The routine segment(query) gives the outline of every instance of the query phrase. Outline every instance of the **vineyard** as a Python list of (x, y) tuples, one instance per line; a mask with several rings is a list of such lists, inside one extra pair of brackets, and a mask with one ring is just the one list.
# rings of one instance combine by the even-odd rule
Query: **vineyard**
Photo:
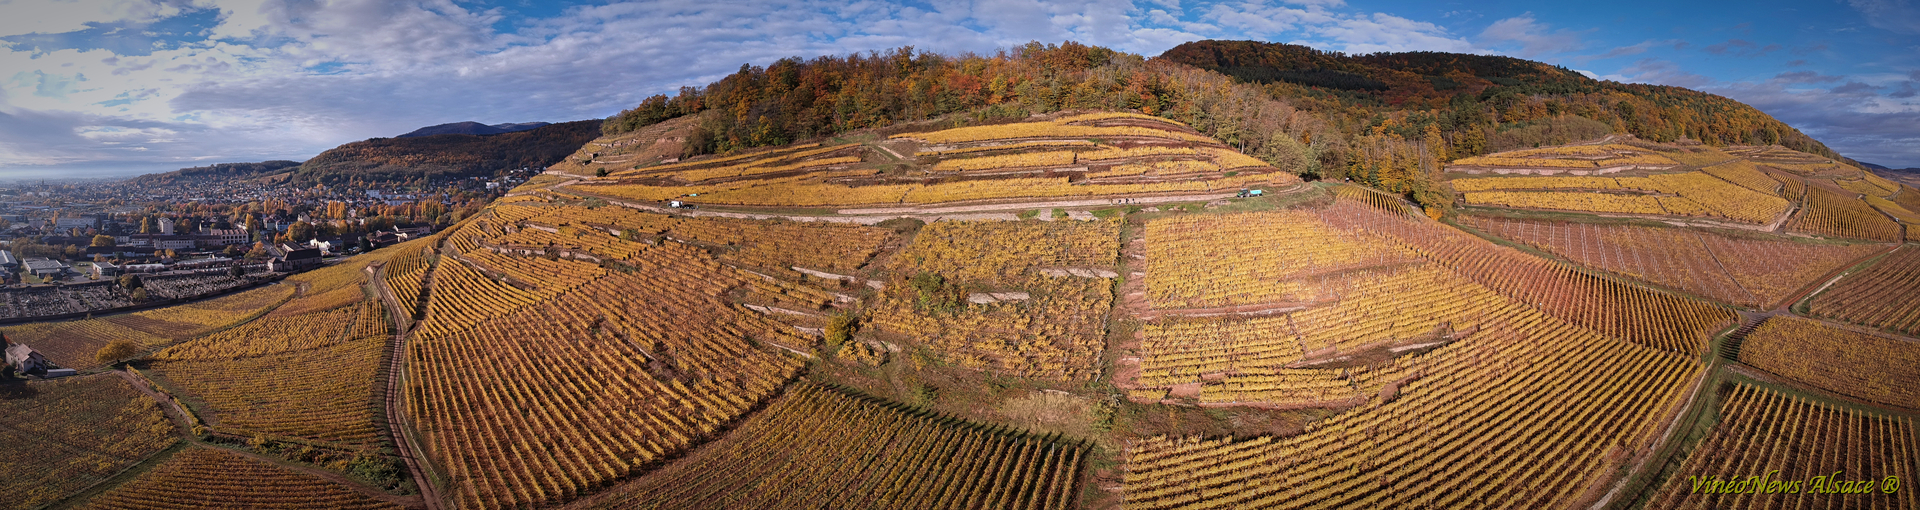
[(393, 296), (410, 315), (419, 315), (422, 303), (418, 299), (428, 270), (434, 262), (431, 245), (439, 238), (431, 237), (420, 241), (409, 242), (390, 248), (396, 252), (388, 261), (384, 269), (384, 283), (390, 289)]
[(9, 509), (34, 509), (107, 478), (179, 441), (175, 428), (158, 405), (118, 377), (103, 375), (37, 383), (0, 385), (0, 453), (0, 489), (9, 496), (0, 506)]
[(1159, 308), (1195, 308), (1282, 302), (1309, 303), (1332, 298), (1333, 291), (1351, 272), (1362, 269), (1405, 264), (1418, 261), (1412, 252), (1332, 227), (1310, 212), (1277, 211), (1218, 216), (1185, 216), (1158, 220), (1147, 224), (1147, 297)]
[(847, 394), (840, 390), (801, 382), (723, 439), (656, 475), (589, 502), (590, 508), (837, 508), (966, 509), (973, 508), (1062, 509), (1074, 507), (1086, 446), (1056, 437), (1034, 437), (970, 424)]
[(397, 509), (401, 507), (343, 487), (331, 481), (224, 450), (202, 447), (192, 447), (175, 454), (164, 463), (129, 482), (89, 501), (84, 507), (90, 509), (176, 509), (241, 508), (266, 510), (323, 508), (338, 509)]
[(1524, 304), (1529, 303), (1547, 315), (1614, 337), (1674, 352), (1696, 353), (1712, 332), (1732, 323), (1736, 316), (1731, 310), (1699, 301), (1615, 281), (1494, 244), (1467, 233), (1432, 222), (1413, 219), (1345, 199), (1321, 212), (1322, 220), (1342, 230), (1375, 236), (1414, 252), (1426, 260), (1456, 272), (1468, 280), (1486, 286), (1497, 293)]
[[(1724, 171), (1653, 175), (1649, 177), (1519, 177), (1458, 179), (1452, 182), (1456, 190), (1463, 191), (1468, 204), (1537, 209), (1551, 209), (1590, 212), (1721, 218), (1740, 222), (1762, 224), (1771, 222), (1789, 209), (1791, 203), (1770, 191), (1757, 191), (1753, 188), (1771, 188), (1755, 179), (1775, 182), (1749, 168), (1745, 173), (1737, 171), (1735, 164), (1727, 164)], [(1618, 192), (1530, 191), (1525, 190), (1563, 190), (1567, 189), (1635, 191), (1647, 195)]]
[(153, 355), (152, 371), (204, 404), (214, 431), (241, 437), (264, 435), (318, 441), (346, 451), (379, 444), (386, 435), (375, 424), (375, 376), (387, 344), (388, 322), (378, 301), (362, 301), (360, 305), (290, 317), (267, 317), (241, 327), (165, 349)]
[(1782, 187), (1781, 183), (1765, 174), (1748, 161), (1740, 160), (1702, 168), (1705, 173), (1760, 193), (1778, 195)]
[(1899, 225), (1871, 207), (1864, 201), (1840, 194), (1820, 186), (1808, 186), (1805, 207), (1784, 227), (1789, 230), (1825, 236), (1891, 242), (1897, 242), (1901, 238)]
[(1479, 167), (1507, 167), (1589, 169), (1620, 167), (1640, 167), (1663, 168), (1678, 166), (1678, 162), (1664, 155), (1627, 145), (1617, 144), (1602, 145), (1579, 145), (1522, 150), (1465, 158), (1454, 161), (1453, 165)]
[[(932, 144), (951, 144), (1042, 139), (1108, 139), (1126, 137), (1149, 139), (1165, 139), (1210, 145), (1219, 143), (1210, 138), (1196, 134), (1190, 129), (1173, 121), (1152, 116), (1116, 112), (1066, 117), (1047, 122), (1032, 122), (955, 128), (936, 132), (895, 134), (892, 138), (909, 138)], [(1117, 113), (1131, 119), (1161, 126), (1153, 128), (1133, 125), (1113, 126), (1096, 126), (1083, 124), (1117, 117), (1108, 117)]]
[[(1421, 357), (1425, 376), (1399, 384), (1393, 399), (1372, 398), (1363, 406), (1316, 423), (1300, 436), (1207, 439), (1157, 436), (1130, 440), (1125, 449), (1126, 508), (1209, 508), (1568, 507), (1589, 484), (1607, 474), (1618, 456), (1645, 446), (1661, 430), (1659, 418), (1675, 408), (1700, 367), (1679, 356), (1602, 337), (1582, 328), (1546, 318), (1522, 320), (1485, 329)], [(1499, 476), (1455, 477), (1460, 469), (1497, 468)]]
[[(409, 345), (408, 400), (430, 454), (449, 469), (455, 483), (447, 489), (458, 506), (545, 505), (572, 499), (711, 438), (721, 427), (773, 395), (801, 366), (796, 358), (760, 345), (762, 341), (802, 347), (810, 344), (782, 326), (724, 303), (722, 293), (742, 283), (740, 276), (698, 251), (666, 245), (647, 249), (632, 261), (635, 271), (609, 274), (539, 301), (523, 293), (509, 299), (477, 300), (485, 291), (454, 291), (442, 286), (466, 275), (465, 265), (443, 262), (438, 266), (428, 320), (463, 325), (458, 328), (424, 328)], [(554, 441), (528, 441), (543, 436)]]
[[(1731, 385), (1721, 405), (1719, 425), (1697, 447), (1648, 504), (1648, 508), (1912, 508), (1920, 503), (1904, 483), (1917, 473), (1915, 433), (1911, 419), (1835, 407), (1749, 385)], [(1726, 485), (1749, 481), (1747, 477), (1762, 477), (1764, 487), (1744, 493)], [(1897, 476), (1901, 483), (1896, 491), (1883, 491), (1879, 483)], [(1861, 480), (1875, 482), (1871, 490), (1865, 490), (1843, 481)]]
[[(1113, 269), (1118, 255), (1119, 225), (1109, 222), (948, 222), (928, 224), (916, 236), (912, 245), (893, 257), (892, 278), (871, 314), (875, 325), (933, 348), (946, 361), (963, 368), (1038, 379), (1086, 380), (1099, 374), (1105, 316), (1113, 304), (1111, 279), (1048, 275), (1043, 268)], [(967, 292), (1023, 292), (1031, 296), (1025, 300), (978, 304), (964, 302)]]
[[(448, 229), (217, 299), (114, 316), (2, 327), (0, 331), (84, 372), (76, 378), (0, 380), (0, 488), (17, 496), (0, 508), (877, 508), (998, 509), (1915, 507), (1911, 491), (1853, 495), (1698, 494), (1690, 477), (1913, 476), (1919, 443), (1907, 414), (1920, 409), (1920, 348), (1920, 253), (1891, 243), (1920, 221), (1920, 193), (1826, 158), (1769, 146), (1665, 145), (1624, 138), (1442, 161), (1447, 150), (1379, 143), (1403, 118), (1355, 141), (1291, 123), (1253, 140), (1211, 118), (1142, 106), (1194, 124), (1136, 113), (958, 115), (767, 149), (691, 129), (727, 115), (658, 119), (593, 143), (487, 206), (462, 210)], [(1273, 165), (1297, 169), (1344, 141), (1354, 164), (1449, 175), (1451, 189), (1342, 184), (1342, 169), (1309, 184)], [(1449, 192), (1468, 205), (1661, 217), (1647, 220), (1448, 207)], [(93, 354), (119, 338), (139, 346), (130, 362), (104, 367)], [(1533, 131), (1484, 133), (1502, 148), (1541, 135)], [(1299, 112), (1265, 109), (1245, 113), (1282, 125)], [(882, 203), (949, 206), (841, 209)]]
[[(1768, 320), (1748, 335), (1741, 346), (1739, 356), (1743, 363), (1834, 392), (1911, 409), (1920, 409), (1920, 390), (1911, 383), (1920, 379), (1920, 344), (1840, 329), (1804, 319), (1777, 317)], [(1845, 370), (1833, 370), (1841, 366), (1850, 367)]]
[(1900, 248), (1871, 266), (1843, 278), (1813, 298), (1808, 308), (1812, 315), (1899, 332), (1910, 335), (1920, 334), (1920, 301), (1912, 298), (1920, 293), (1920, 251), (1910, 244)]
[(680, 200), (702, 204), (780, 207), (820, 207), (891, 204), (932, 204), (1000, 199), (1089, 197), (1226, 191), (1252, 187), (1292, 187), (1302, 183), (1294, 174), (1279, 171), (1264, 161), (1229, 149), (1177, 122), (1139, 114), (1098, 113), (1041, 121), (955, 128), (930, 132), (892, 134), (887, 143), (916, 147), (911, 163), (869, 164), (850, 154), (874, 150), (851, 144), (815, 148), (815, 144), (626, 170), (564, 188), (590, 196), (654, 202)]
[(1498, 237), (1539, 248), (1582, 265), (1738, 305), (1759, 308), (1770, 307), (1832, 271), (1882, 249), (1870, 244), (1818, 244), (1781, 238), (1733, 237), (1686, 229), (1646, 226), (1512, 219), (1495, 216), (1462, 215), (1460, 223)]

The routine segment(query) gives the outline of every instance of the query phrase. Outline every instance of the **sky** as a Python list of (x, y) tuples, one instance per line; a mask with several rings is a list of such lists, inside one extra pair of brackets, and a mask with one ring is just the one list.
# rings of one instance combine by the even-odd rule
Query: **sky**
[(1600, 79), (1689, 87), (1749, 103), (1856, 159), (1898, 168), (1920, 166), (1920, 0), (1514, 2), (1430, 0), (939, 0), (926, 2), (679, 0), (617, 2), (320, 0), (0, 0), (0, 179), (133, 175), (215, 163), (307, 158), (340, 144), (448, 122), (556, 122), (607, 117), (651, 95), (712, 82), (748, 63), (762, 66), (781, 58), (862, 53), (910, 45), (920, 51), (987, 54), (1033, 41), (1056, 43), (1073, 40), (1151, 57), (1183, 42), (1206, 39), (1245, 39), (1294, 43), (1353, 54), (1421, 50), (1507, 55), (1565, 66)]

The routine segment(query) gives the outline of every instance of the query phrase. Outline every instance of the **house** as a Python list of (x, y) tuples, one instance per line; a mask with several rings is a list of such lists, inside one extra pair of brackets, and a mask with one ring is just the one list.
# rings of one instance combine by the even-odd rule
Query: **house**
[(61, 276), (66, 274), (70, 268), (65, 264), (55, 260), (40, 258), (25, 260), (25, 265), (29, 273), (35, 276)]
[(284, 255), (270, 259), (268, 265), (269, 271), (278, 272), (296, 272), (320, 266), (322, 262), (322, 252), (317, 248), (287, 250)]
[(92, 263), (94, 275), (101, 278), (115, 277), (123, 273), (122, 268), (109, 262), (96, 262)]
[(9, 251), (0, 251), (0, 270), (4, 270), (10, 272), (17, 270), (21, 264), (19, 260)]
[(175, 221), (171, 218), (163, 217), (158, 220), (160, 234), (165, 235), (175, 235)]

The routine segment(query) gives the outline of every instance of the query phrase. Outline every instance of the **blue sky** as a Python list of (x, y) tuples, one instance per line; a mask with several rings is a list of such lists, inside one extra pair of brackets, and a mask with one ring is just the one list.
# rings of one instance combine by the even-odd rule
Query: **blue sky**
[(1150, 56), (1183, 42), (1202, 39), (1248, 39), (1297, 43), (1352, 53), (1425, 50), (1512, 55), (1562, 65), (1607, 80), (1687, 86), (1753, 104), (1857, 159), (1898, 167), (1920, 167), (1920, 9), (1915, 0), (1695, 2), (1582, 2), (1303, 0), (1022, 0), (749, 2), (735, 0), (606, 2), (310, 0), (0, 0), (0, 178), (133, 174), (220, 162), (306, 158), (339, 144), (446, 122), (562, 121), (605, 117), (656, 93), (707, 83), (747, 63), (764, 64), (783, 57), (862, 52), (910, 45), (925, 51), (986, 53), (1032, 41), (1075, 40)]

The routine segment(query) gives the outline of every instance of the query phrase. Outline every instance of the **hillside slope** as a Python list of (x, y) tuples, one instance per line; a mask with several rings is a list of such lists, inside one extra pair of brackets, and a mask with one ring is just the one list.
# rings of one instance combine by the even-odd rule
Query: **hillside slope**
[(574, 121), (525, 131), (486, 136), (449, 134), (403, 138), (376, 138), (346, 144), (324, 152), (302, 164), (294, 176), (302, 180), (331, 183), (356, 178), (364, 180), (408, 180), (420, 177), (452, 177), (489, 176), (495, 172), (526, 167), (544, 167), (559, 161), (598, 135), (597, 121)]
[[(1493, 152), (1627, 134), (1658, 142), (1698, 141), (1709, 145), (1774, 144), (1838, 160), (1827, 147), (1762, 112), (1729, 99), (1685, 89), (1595, 81), (1563, 68), (1512, 58), (1426, 52), (1350, 56), (1298, 46), (1244, 41), (1201, 41), (1182, 45), (1152, 59), (1070, 42), (1057, 45), (1030, 44), (1001, 55), (953, 57), (902, 49), (876, 55), (785, 59), (765, 67), (749, 66), (708, 86), (650, 98), (604, 123), (605, 143), (576, 154), (575, 162), (587, 162), (617, 142), (650, 154), (628, 165), (819, 139), (864, 128), (883, 128), (937, 119), (946, 126), (1014, 121), (1036, 114), (1075, 109), (1129, 110), (1177, 121), (1275, 167), (1310, 178), (1346, 179), (1407, 197), (1440, 215), (1456, 199), (1435, 177), (1450, 160)], [(655, 126), (671, 118), (686, 124), (633, 140), (611, 139)], [(575, 175), (592, 175), (583, 165), (555, 168)]]
[(1748, 105), (1721, 96), (1675, 87), (1594, 80), (1565, 68), (1510, 57), (1433, 52), (1379, 53), (1353, 56), (1291, 44), (1209, 40), (1184, 43), (1156, 57), (1226, 74), (1245, 81), (1266, 84), (1274, 96), (1332, 96), (1339, 107), (1321, 108), (1371, 114), (1378, 110), (1425, 111), (1443, 122), (1442, 131), (1450, 134), (1472, 129), (1503, 131), (1529, 122), (1566, 114), (1594, 120), (1644, 139), (1663, 142), (1691, 139), (1714, 145), (1741, 144), (1780, 144), (1793, 149), (1829, 157), (1839, 156), (1816, 140)]
[(198, 179), (213, 179), (235, 181), (255, 178), (287, 171), (301, 165), (301, 162), (281, 160), (253, 163), (225, 163), (206, 166), (185, 168), (169, 172), (142, 175), (131, 179), (132, 183), (140, 185), (157, 186)]

